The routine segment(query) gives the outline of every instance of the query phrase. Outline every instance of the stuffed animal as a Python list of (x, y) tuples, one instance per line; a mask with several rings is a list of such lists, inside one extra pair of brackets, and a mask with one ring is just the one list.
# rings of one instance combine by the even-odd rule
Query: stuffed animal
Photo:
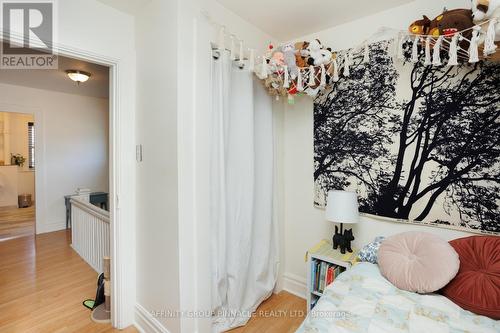
[[(498, 22), (495, 29), (496, 36), (494, 41), (500, 41), (500, 0), (472, 0), (472, 14), (473, 20), (475, 24), (480, 24), (486, 21), (491, 19), (496, 18)], [(483, 33), (483, 35), (486, 34), (489, 25), (490, 24), (486, 23), (481, 25), (481, 29)], [(482, 39), (484, 40), (484, 36)]]
[(423, 15), (423, 19), (413, 22), (409, 27), (409, 32), (415, 35), (426, 35), (428, 34), (431, 23), (431, 21), (427, 16)]
[(472, 0), (472, 11), (473, 19), (476, 24), (484, 22), (486, 20), (493, 18), (500, 18), (494, 15), (495, 11), (498, 16), (498, 13), (496, 11), (500, 6), (500, 0)]
[(279, 66), (284, 66), (285, 64), (285, 57), (283, 53), (279, 51), (275, 52), (274, 52), (271, 58), (271, 64)]
[[(472, 18), (472, 11), (467, 9), (454, 9), (456, 10), (445, 11), (431, 21), (425, 14), (423, 18), (412, 23), (408, 28), (409, 32), (415, 35), (430, 35), (437, 38), (442, 35), (445, 36), (451, 36), (460, 31), (473, 27), (474, 25)], [(485, 0), (472, 0), (475, 1), (487, 1)], [(494, 0), (499, 2), (500, 0)]]
[(279, 76), (274, 75), (270, 75), (264, 82), (264, 86), (268, 89), (269, 94), (272, 96), (286, 96), (289, 94), (288, 93), (287, 89), (283, 88), (283, 83), (279, 77)]
[(267, 50), (265, 54), (265, 56), (267, 59), (271, 59), (272, 56), (274, 51), (273, 52), (274, 48), (274, 45), (270, 43), (267, 48)]
[(280, 73), (282, 70), (282, 66), (286, 65), (285, 64), (285, 60), (284, 55), (281, 51), (277, 51), (272, 54), (272, 55), (269, 62), (269, 67), (272, 73)]
[(263, 80), (267, 78), (268, 76), (272, 74), (272, 72), (270, 67), (266, 62), (266, 69), (263, 74), (263, 68), (262, 68), (264, 65), (260, 63), (258, 64), (256, 64), (255, 67), (254, 72), (259, 79)]
[[(468, 29), (473, 27), (474, 25), (472, 18), (472, 11), (468, 9), (456, 9), (444, 12), (433, 20), (431, 22), (429, 26), (428, 34), (434, 36), (432, 37), (437, 37), (441, 35), (449, 37), (460, 31)], [(465, 36), (466, 38), (470, 38), (470, 36)]]
[(296, 43), (295, 45), (295, 49), (297, 50), (295, 54), (296, 59), (296, 63), (298, 67), (303, 68), (307, 66), (307, 61), (309, 57), (309, 52), (307, 49), (308, 45), (309, 47), (309, 42), (303, 41), (305, 42)]
[(327, 64), (332, 58), (332, 53), (330, 50), (324, 49), (322, 44), (321, 43), (318, 39), (314, 39), (314, 40), (310, 42), (308, 47), (307, 49), (309, 52), (310, 57), (308, 61), (309, 66), (310, 65), (319, 66), (323, 64)]
[(294, 45), (292, 44), (285, 44), (282, 48), (282, 52), (284, 55), (284, 59), (285, 63), (288, 67), (292, 79), (296, 78), (298, 74), (298, 70), (296, 62), (295, 49)]

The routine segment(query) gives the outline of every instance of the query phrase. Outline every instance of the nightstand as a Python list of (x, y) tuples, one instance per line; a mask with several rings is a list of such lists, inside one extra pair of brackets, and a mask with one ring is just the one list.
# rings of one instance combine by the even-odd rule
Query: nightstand
[(313, 308), (318, 300), (322, 295), (327, 286), (335, 280), (335, 277), (344, 271), (349, 269), (356, 261), (358, 253), (358, 249), (353, 249), (352, 253), (341, 254), (340, 249), (336, 250), (332, 249), (332, 243), (326, 240), (322, 240), (308, 251), (306, 254), (307, 270), (308, 274), (307, 289), (307, 306), (308, 312)]

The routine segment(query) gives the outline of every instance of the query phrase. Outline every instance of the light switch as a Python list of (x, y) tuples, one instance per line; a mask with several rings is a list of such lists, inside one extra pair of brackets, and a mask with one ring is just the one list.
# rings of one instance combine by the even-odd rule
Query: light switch
[(136, 158), (137, 162), (142, 162), (143, 158), (143, 152), (142, 145), (136, 145)]

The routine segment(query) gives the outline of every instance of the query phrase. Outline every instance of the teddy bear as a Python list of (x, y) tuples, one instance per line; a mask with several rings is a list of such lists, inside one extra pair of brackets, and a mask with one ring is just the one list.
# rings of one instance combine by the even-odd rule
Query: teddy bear
[(304, 42), (300, 42), (295, 44), (295, 48), (296, 50), (295, 54), (296, 60), (296, 64), (299, 68), (303, 68), (307, 66), (307, 61), (309, 57), (309, 52), (307, 49), (308, 45), (309, 47), (309, 42), (305, 41)]
[[(480, 24), (486, 21), (491, 19), (496, 18), (498, 23), (496, 24), (495, 31), (496, 34), (495, 41), (500, 41), (500, 0), (472, 0), (472, 17), (475, 24)], [(483, 34), (486, 34), (489, 24), (482, 24), (481, 27)]]
[(324, 49), (322, 44), (321, 43), (318, 39), (314, 39), (314, 40), (310, 42), (308, 47), (307, 48), (310, 57), (308, 61), (308, 65), (320, 66), (320, 65), (329, 63), (332, 58), (332, 53), (329, 49)]
[(294, 45), (289, 43), (282, 46), (282, 52), (284, 56), (284, 60), (289, 70), (291, 76), (293, 80), (297, 77), (298, 73), (298, 69), (296, 61), (295, 49)]

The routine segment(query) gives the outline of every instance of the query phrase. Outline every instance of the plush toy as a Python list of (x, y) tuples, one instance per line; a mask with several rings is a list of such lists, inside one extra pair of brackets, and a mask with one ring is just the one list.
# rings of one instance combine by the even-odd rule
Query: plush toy
[(290, 88), (288, 90), (288, 94), (294, 96), (292, 95), (296, 95), (298, 93), (297, 86), (295, 82), (296, 81), (291, 81)]
[[(475, 24), (480, 24), (486, 21), (491, 19), (496, 18), (498, 22), (495, 28), (495, 41), (500, 41), (500, 0), (472, 0), (472, 14), (473, 20)], [(486, 23), (481, 25), (481, 30), (485, 35), (490, 24)], [(483, 39), (484, 42), (484, 36)]]
[[(441, 35), (449, 37), (460, 31), (471, 28), (475, 25), (474, 24), (472, 18), (472, 11), (468, 9), (457, 9), (444, 12), (433, 20), (430, 22), (428, 34), (438, 38)], [(467, 38), (470, 38), (470, 36), (463, 36)]]
[(283, 53), (279, 51), (273, 53), (270, 62), (270, 64), (276, 66), (284, 66), (285, 64), (285, 57)]
[(274, 75), (270, 75), (264, 82), (265, 87), (267, 88), (270, 95), (273, 96), (286, 96), (289, 94), (288, 93), (287, 89), (283, 88), (283, 85), (281, 80), (278, 76)]
[[(430, 35), (437, 38), (442, 35), (445, 36), (451, 36), (460, 31), (473, 27), (474, 25), (472, 18), (472, 11), (467, 9), (454, 9), (456, 10), (445, 11), (434, 19), (430, 20), (425, 14), (423, 18), (412, 23), (408, 28), (409, 32), (415, 35)], [(475, 1), (487, 1), (485, 0), (472, 0)]]
[(284, 59), (285, 63), (288, 67), (292, 79), (296, 78), (298, 74), (298, 70), (296, 60), (295, 52), (295, 48), (293, 44), (285, 44), (282, 48), (282, 52), (284, 55)]
[(321, 43), (318, 39), (314, 39), (314, 40), (310, 42), (308, 47), (306, 48), (309, 52), (310, 57), (308, 61), (309, 66), (310, 65), (319, 66), (323, 64), (327, 64), (332, 58), (332, 54), (330, 50), (324, 49), (322, 44)]
[(495, 16), (495, 12), (498, 15), (497, 9), (500, 7), (500, 0), (472, 0), (472, 11), (473, 19), (476, 24), (484, 22), (486, 20), (493, 18), (500, 18), (497, 16)]
[(265, 56), (267, 59), (271, 59), (272, 56), (274, 51), (273, 52), (274, 48), (274, 45), (270, 43), (267, 48), (267, 50), (265, 54)]
[(269, 68), (272, 74), (273, 73), (280, 73), (282, 72), (282, 68), (285, 64), (285, 60), (283, 52), (277, 51), (272, 54), (272, 55), (269, 61)]
[(263, 80), (267, 78), (268, 76), (272, 74), (272, 72), (270, 67), (266, 62), (266, 68), (264, 72), (263, 69), (263, 64), (259, 63), (260, 64), (256, 64), (255, 67), (254, 72), (259, 79)]
[(409, 32), (415, 35), (426, 35), (428, 34), (431, 23), (431, 21), (428, 17), (424, 15), (423, 19), (413, 22), (409, 27)]
[(296, 59), (296, 63), (298, 67), (303, 68), (307, 66), (307, 61), (309, 57), (309, 50), (308, 52), (307, 48), (309, 45), (309, 43), (305, 41), (304, 42), (296, 43), (295, 45), (295, 49), (297, 50), (295, 54)]

